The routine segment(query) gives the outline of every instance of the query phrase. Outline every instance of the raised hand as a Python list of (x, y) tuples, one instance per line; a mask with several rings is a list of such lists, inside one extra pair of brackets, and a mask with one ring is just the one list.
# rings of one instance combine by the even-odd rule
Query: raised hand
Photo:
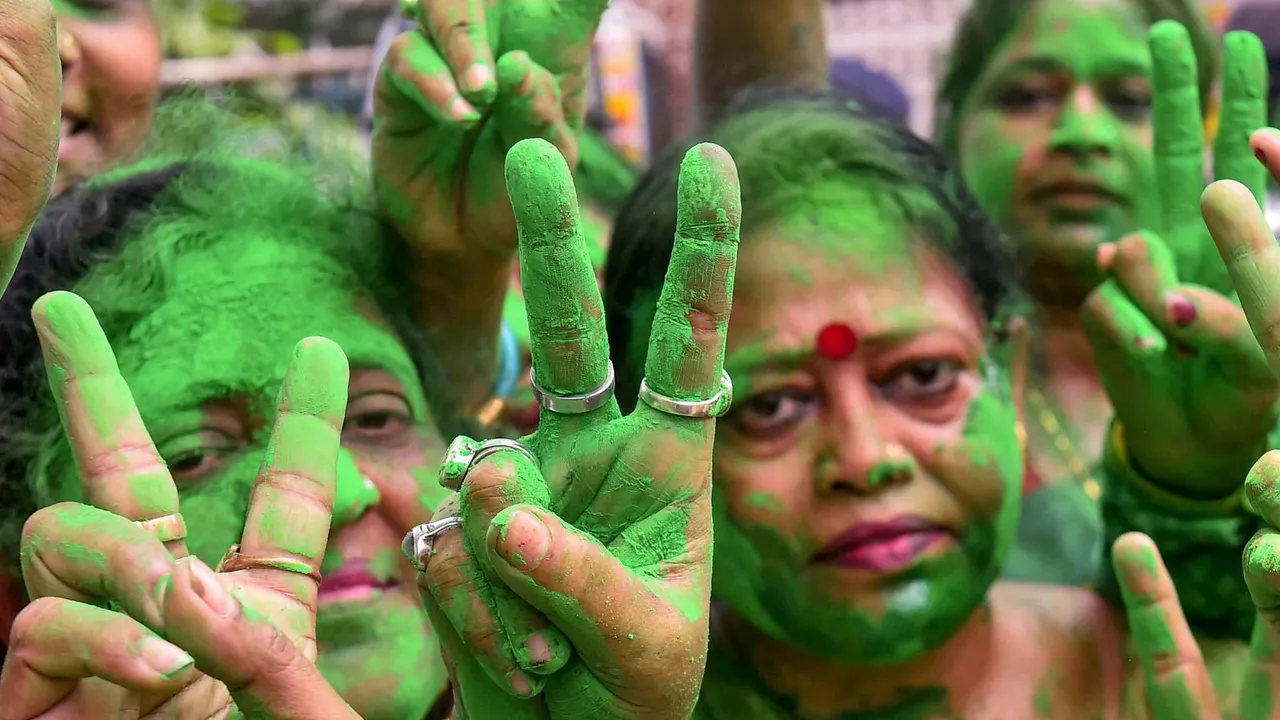
[(594, 32), (607, 5), (607, 0), (402, 0), (401, 6), (420, 26), (396, 39), (385, 61), (375, 92), (377, 120), (373, 137), (373, 165), (380, 198), (401, 232), (419, 250), (435, 252), (491, 252), (510, 256), (515, 250), (514, 220), (501, 182), (506, 151), (519, 140), (539, 136), (556, 146), (573, 167), (577, 159), (577, 138), (585, 112), (587, 71)]
[(59, 142), (61, 65), (58, 55), (55, 12), (48, 0), (0, 0), (0, 295), (8, 284), (26, 241), (26, 237), (48, 198), (53, 186)]
[(622, 417), (615, 402), (601, 299), (586, 251), (568, 167), (555, 148), (543, 141), (524, 141), (508, 157), (507, 181), (520, 230), (520, 255), (529, 315), (535, 380), (542, 408), (539, 430), (520, 445), (456, 441), (442, 470), (442, 481), (461, 486), (457, 501), (443, 506), (428, 533), (432, 552), (423, 552), (421, 529), (406, 548), (426, 567), (419, 584), (454, 671), (456, 695), (468, 716), (687, 718), (698, 695), (707, 645), (711, 547), (711, 454), (715, 417), (728, 407), (732, 390), (721, 370), (741, 217), (739, 192), (733, 160), (717, 145), (699, 145), (687, 154), (680, 175), (680, 210), (674, 249), (651, 335), (642, 401), (631, 415)]
[(348, 374), (346, 357), (334, 343), (317, 337), (300, 342), (282, 387), (268, 452), (254, 484), (241, 542), (229, 551), (217, 573), (186, 552), (186, 527), (179, 510), (177, 489), (142, 422), (106, 338), (87, 304), (76, 295), (59, 291), (41, 298), (33, 311), (52, 387), (81, 477), (84, 503), (63, 503), (39, 510), (25, 526), (21, 553), (23, 576), (32, 602), (16, 619), (0, 683), (0, 719), (132, 717), (215, 718), (235, 705), (242, 711), (278, 717), (356, 717), (315, 670), (315, 612), (319, 565), (327, 543)]
[[(1111, 277), (1086, 300), (1083, 319), (1129, 455), (1137, 468), (1177, 494), (1214, 500), (1237, 493), (1247, 470), (1265, 448), (1268, 433), (1275, 427), (1280, 386), (1269, 369), (1235, 296), (1223, 264), (1212, 250), (1198, 201), (1204, 189), (1203, 136), (1194, 57), (1186, 30), (1174, 22), (1153, 25), (1150, 36), (1156, 91), (1154, 110), (1156, 176), (1161, 200), (1162, 222), (1151, 231), (1129, 236), (1101, 249), (1098, 262)], [(1259, 39), (1248, 33), (1230, 33), (1226, 39), (1221, 128), (1213, 151), (1216, 177), (1241, 182), (1255, 211), (1265, 187), (1264, 173), (1253, 158), (1248, 135), (1266, 122), (1266, 60)]]

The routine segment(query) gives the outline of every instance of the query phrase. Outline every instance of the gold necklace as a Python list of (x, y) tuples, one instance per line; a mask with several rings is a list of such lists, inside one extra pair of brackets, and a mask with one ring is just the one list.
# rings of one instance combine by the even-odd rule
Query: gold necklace
[(1101, 485), (1093, 476), (1087, 463), (1067, 433), (1064, 425), (1050, 407), (1047, 399), (1039, 390), (1032, 388), (1027, 391), (1028, 405), (1043, 429), (1053, 440), (1054, 447), (1074, 477), (1080, 484), (1086, 496), (1096, 502), (1101, 498)]

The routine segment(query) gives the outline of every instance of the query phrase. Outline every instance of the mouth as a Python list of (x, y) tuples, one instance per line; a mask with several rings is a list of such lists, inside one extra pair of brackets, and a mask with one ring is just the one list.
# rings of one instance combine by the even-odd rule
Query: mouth
[(334, 572), (324, 576), (317, 593), (317, 605), (322, 606), (343, 603), (367, 603), (378, 599), (385, 590), (395, 587), (397, 583), (393, 579), (384, 580), (380, 579), (369, 571), (367, 563), (362, 561), (350, 562)]
[(812, 559), (816, 563), (875, 572), (891, 572), (905, 568), (929, 550), (954, 539), (954, 534), (948, 529), (917, 517), (905, 516), (890, 521), (860, 524), (840, 536), (820, 550)]
[(1041, 186), (1029, 193), (1032, 200), (1062, 210), (1087, 212), (1125, 203), (1125, 197), (1099, 182), (1088, 180), (1065, 180)]

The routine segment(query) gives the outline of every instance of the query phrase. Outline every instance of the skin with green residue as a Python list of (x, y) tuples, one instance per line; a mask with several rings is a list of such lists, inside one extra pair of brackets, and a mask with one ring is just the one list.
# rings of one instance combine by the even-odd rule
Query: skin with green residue
[[(350, 360), (351, 373), (337, 474), (332, 530), (321, 567), (326, 576), (355, 571), (374, 584), (333, 600), (322, 590), (315, 627), (319, 670), (364, 717), (394, 719), (423, 716), (446, 686), (445, 669), (409, 569), (399, 554), (400, 538), (410, 526), (425, 521), (446, 493), (433, 473), (443, 449), (414, 359), (376, 304), (365, 275), (328, 246), (325, 221), (334, 211), (323, 205), (309, 181), (266, 163), (243, 163), (229, 177), (318, 223), (315, 229), (271, 231), (276, 212), (238, 198), (239, 210), (219, 220), (199, 216), (168, 218), (127, 241), (119, 256), (100, 263), (75, 288), (95, 309), (113, 345), (121, 372), (153, 441), (175, 480), (191, 552), (213, 568), (232, 544), (240, 542), (255, 476), (262, 461), (287, 463), (300, 473), (314, 472), (308, 457), (276, 451), (271, 434), (276, 398), (294, 343), (306, 336), (324, 336), (339, 344)], [(51, 435), (46, 452), (33, 463), (31, 480), (40, 505), (84, 498), (79, 473), (65, 443)], [(265, 501), (253, 522), (255, 540), (305, 558), (314, 557), (314, 528), (281, 503)], [(279, 429), (300, 443), (315, 445), (329, 429), (306, 416), (287, 416)], [(227, 193), (226, 187), (183, 188), (195, 208)], [(130, 501), (143, 511), (169, 501), (143, 485)], [(137, 279), (162, 268), (165, 279), (136, 294)], [(99, 404), (94, 423), (109, 423), (111, 407)], [(304, 395), (294, 401), (304, 414), (315, 402)], [(108, 438), (114, 432), (109, 424), (100, 428)]]

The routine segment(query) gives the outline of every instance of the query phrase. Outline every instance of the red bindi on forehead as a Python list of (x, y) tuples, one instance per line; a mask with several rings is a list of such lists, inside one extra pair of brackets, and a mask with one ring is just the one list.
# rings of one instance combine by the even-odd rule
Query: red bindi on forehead
[(842, 323), (832, 323), (819, 330), (816, 340), (816, 351), (820, 356), (832, 360), (843, 360), (851, 356), (856, 350), (858, 346), (858, 339), (856, 333), (849, 326)]

